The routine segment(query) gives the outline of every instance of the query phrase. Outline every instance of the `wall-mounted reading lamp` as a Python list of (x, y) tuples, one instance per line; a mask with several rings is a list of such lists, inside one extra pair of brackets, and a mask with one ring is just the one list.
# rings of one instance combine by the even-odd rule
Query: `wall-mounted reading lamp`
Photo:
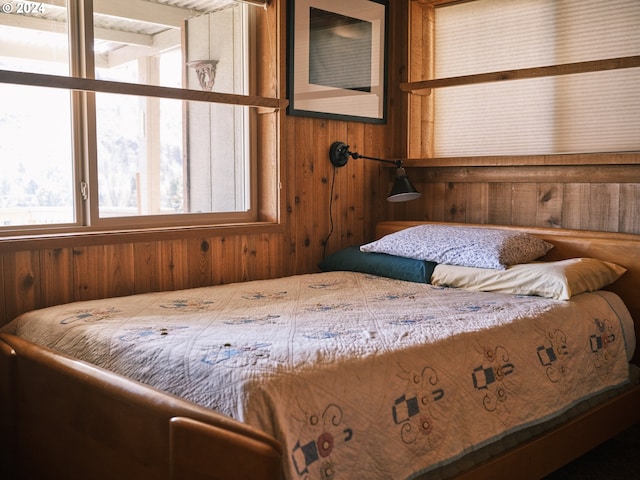
[(359, 153), (349, 151), (349, 146), (342, 142), (337, 141), (332, 144), (329, 151), (329, 157), (332, 164), (336, 167), (341, 167), (345, 165), (350, 157), (357, 159), (361, 158), (371, 160), (392, 164), (397, 167), (396, 175), (393, 186), (389, 195), (386, 201), (393, 202), (402, 202), (412, 200), (420, 197), (421, 193), (416, 190), (407, 177), (404, 169), (400, 160), (394, 161), (361, 155)]

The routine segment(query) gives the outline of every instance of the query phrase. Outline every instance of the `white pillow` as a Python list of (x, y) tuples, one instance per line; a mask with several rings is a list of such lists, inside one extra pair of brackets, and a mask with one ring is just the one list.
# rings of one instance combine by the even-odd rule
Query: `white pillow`
[(445, 265), (436, 265), (430, 282), (434, 285), (463, 288), (468, 290), (497, 292), (524, 295), (534, 295), (562, 300), (567, 300), (580, 293), (598, 290), (612, 283), (626, 272), (625, 268), (616, 264), (591, 258), (576, 258), (552, 262), (535, 262), (527, 264), (512, 265), (505, 270), (501, 270)]
[(361, 246), (361, 251), (383, 253), (439, 263), (484, 268), (503, 269), (509, 265), (527, 263), (547, 253), (554, 246), (540, 238), (526, 233), (506, 229), (429, 224), (412, 227), (387, 235), (378, 240)]

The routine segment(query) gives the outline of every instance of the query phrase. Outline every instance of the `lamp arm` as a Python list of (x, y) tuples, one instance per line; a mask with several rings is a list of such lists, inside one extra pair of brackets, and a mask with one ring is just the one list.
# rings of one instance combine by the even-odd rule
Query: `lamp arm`
[(353, 159), (363, 158), (364, 159), (374, 160), (380, 162), (396, 165), (395, 166), (400, 169), (403, 163), (400, 159), (395, 161), (377, 158), (368, 156), (362, 155), (356, 152), (349, 152)]
[(362, 155), (356, 152), (349, 151), (349, 146), (342, 142), (334, 142), (331, 146), (329, 152), (329, 157), (332, 164), (336, 167), (341, 167), (347, 164), (349, 156), (355, 159), (362, 158), (395, 165), (397, 168), (401, 168), (403, 162), (399, 160), (396, 161), (388, 160)]

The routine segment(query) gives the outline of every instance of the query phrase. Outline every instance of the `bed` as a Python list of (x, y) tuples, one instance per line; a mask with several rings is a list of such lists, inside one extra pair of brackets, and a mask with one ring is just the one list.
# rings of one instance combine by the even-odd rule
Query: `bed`
[[(320, 273), (175, 292), (164, 292), (58, 306), (25, 314), (6, 326), (0, 336), (1, 415), (3, 468), (15, 478), (218, 478), (223, 479), (440, 478), (540, 478), (639, 420), (640, 389), (635, 374), (640, 301), (636, 293), (640, 280), (640, 239), (633, 235), (512, 227), (499, 230), (525, 234), (554, 246), (541, 259), (550, 262), (577, 257), (597, 259), (624, 267), (626, 272), (603, 289), (570, 295), (570, 299), (481, 291), (398, 277), (387, 273), (375, 274), (355, 268), (329, 268)], [(381, 222), (376, 229), (378, 240), (426, 224), (422, 222)], [(438, 263), (411, 259), (412, 264), (441, 269)], [(447, 224), (456, 227), (495, 231), (494, 227)], [(417, 273), (432, 278), (428, 268)]]

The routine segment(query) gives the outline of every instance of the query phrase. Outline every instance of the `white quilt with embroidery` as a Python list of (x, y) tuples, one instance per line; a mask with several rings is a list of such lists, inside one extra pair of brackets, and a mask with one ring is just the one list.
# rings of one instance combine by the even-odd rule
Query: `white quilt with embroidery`
[(618, 297), (607, 292), (580, 294), (568, 302), (532, 297), (469, 292), (348, 272), (333, 272), (68, 304), (25, 314), (2, 329), (216, 410), (257, 427), (281, 440), (285, 449), (286, 479), (407, 479), (451, 461), (506, 434), (544, 420), (601, 391), (628, 381), (628, 360), (634, 347), (633, 322)]

